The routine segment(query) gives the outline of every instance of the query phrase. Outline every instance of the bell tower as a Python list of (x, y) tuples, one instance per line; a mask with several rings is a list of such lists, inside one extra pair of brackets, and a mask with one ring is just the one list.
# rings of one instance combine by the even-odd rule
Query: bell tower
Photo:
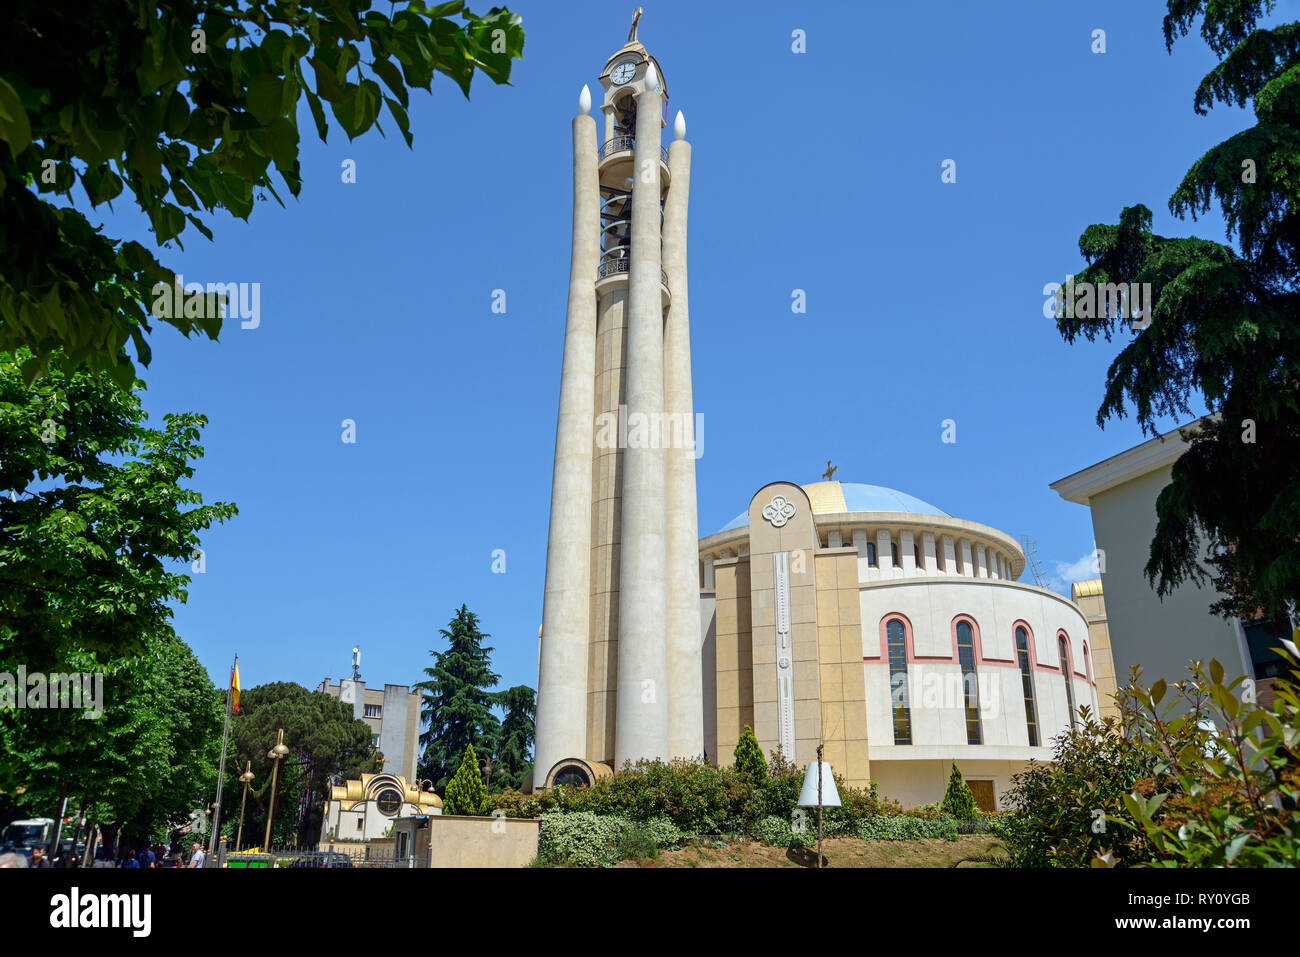
[(670, 148), (661, 147), (667, 86), (658, 64), (637, 39), (635, 18), (626, 44), (608, 59), (600, 75), (602, 132), (599, 146), (589, 87), (583, 87), (572, 124), (574, 156), (572, 252), (549, 529), (540, 656), (534, 784), (587, 783), (629, 760), (700, 756), (704, 749), (694, 431), (686, 273), (686, 233), (691, 151), (679, 111)]

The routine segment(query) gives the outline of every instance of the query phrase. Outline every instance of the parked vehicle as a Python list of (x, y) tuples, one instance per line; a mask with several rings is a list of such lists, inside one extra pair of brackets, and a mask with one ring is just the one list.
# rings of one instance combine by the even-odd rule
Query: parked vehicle
[(318, 869), (349, 868), (355, 867), (349, 855), (338, 852), (312, 852), (295, 858), (287, 865), (291, 868)]
[(0, 832), (0, 853), (7, 852), (22, 853), (30, 859), (32, 848), (39, 845), (48, 846), (52, 840), (56, 822), (49, 818), (33, 818), (13, 821)]

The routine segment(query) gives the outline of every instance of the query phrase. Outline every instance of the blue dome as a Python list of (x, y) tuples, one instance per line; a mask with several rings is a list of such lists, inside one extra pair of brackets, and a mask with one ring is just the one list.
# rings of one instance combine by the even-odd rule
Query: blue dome
[[(801, 486), (809, 497), (814, 515), (854, 512), (896, 512), (945, 517), (951, 517), (948, 513), (922, 500), (903, 492), (890, 488), (866, 484), (827, 481)], [(748, 512), (744, 511), (719, 531), (726, 531), (746, 526), (748, 522)]]

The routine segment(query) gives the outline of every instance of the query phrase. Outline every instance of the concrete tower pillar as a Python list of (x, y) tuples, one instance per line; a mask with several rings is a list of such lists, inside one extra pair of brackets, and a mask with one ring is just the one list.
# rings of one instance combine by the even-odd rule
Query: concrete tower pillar
[(547, 551), (535, 737), (534, 772), (538, 786), (554, 763), (567, 757), (586, 753), (588, 644), (589, 630), (593, 428), (595, 396), (596, 278), (599, 260), (599, 189), (595, 122), (588, 114), (591, 99), (584, 86), (580, 115), (572, 120), (574, 163), (572, 249)]
[(661, 83), (651, 62), (644, 87), (637, 96), (631, 217), (627, 335), (627, 372), (628, 446), (624, 454), (618, 634), (617, 721), (615, 740), (616, 768), (628, 760), (668, 758), (668, 686), (666, 644), (666, 538), (665, 455), (656, 438), (664, 410), (663, 312), (661, 286), (660, 173)]
[(666, 448), (666, 504), (668, 719), (668, 757), (700, 757), (703, 753), (704, 721), (699, 591), (698, 525), (695, 468), (696, 455), (691, 370), (687, 276), (687, 232), (691, 147), (685, 139), (685, 119), (679, 111), (674, 126), (674, 140), (668, 150), (670, 184), (664, 203), (662, 257), (671, 297), (664, 334), (664, 402), (672, 434)]

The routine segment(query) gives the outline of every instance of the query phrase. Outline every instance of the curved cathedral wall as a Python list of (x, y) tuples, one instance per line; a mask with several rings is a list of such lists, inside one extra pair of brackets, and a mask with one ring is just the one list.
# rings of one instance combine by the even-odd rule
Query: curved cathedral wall
[[(827, 740), (827, 759), (859, 786), (874, 780), (883, 796), (914, 806), (941, 799), (954, 760), (984, 806), (999, 809), (1012, 776), (1031, 760), (1051, 760), (1053, 737), (1069, 727), (1071, 707), (1099, 710), (1086, 618), (1077, 606), (1057, 593), (1013, 580), (1024, 570), (1024, 555), (1014, 540), (995, 529), (947, 516), (894, 513), (822, 513), (790, 483), (759, 490), (748, 521), (701, 540), (702, 640), (705, 651), (706, 748), (723, 764), (731, 763), (735, 726), (771, 727), (774, 706), (754, 663), (769, 660), (766, 612), (753, 609), (767, 598), (750, 587), (755, 575), (769, 582), (770, 545), (753, 552), (750, 534), (773, 487), (788, 497), (797, 513), (805, 508), (816, 524), (805, 560), (819, 569), (833, 561), (841, 577), (825, 587), (819, 573), (813, 619), (806, 634), (818, 636), (821, 657), (816, 673), (807, 668), (793, 708)], [(845, 681), (854, 638), (860, 645), (863, 700), (849, 701)], [(866, 732), (857, 740), (833, 741), (841, 725), (856, 726), (859, 708)], [(800, 542), (785, 536), (782, 547), (800, 561)]]

